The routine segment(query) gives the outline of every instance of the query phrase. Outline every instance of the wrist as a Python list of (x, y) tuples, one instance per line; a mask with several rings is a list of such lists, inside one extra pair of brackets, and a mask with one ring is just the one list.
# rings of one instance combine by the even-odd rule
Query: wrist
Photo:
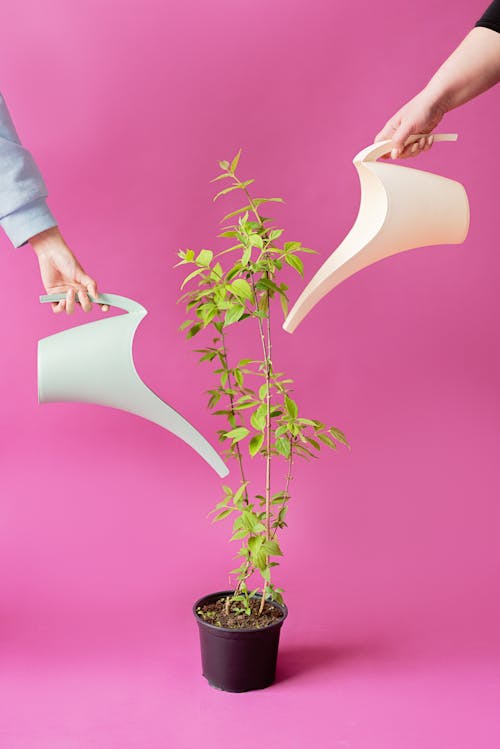
[(440, 75), (440, 70), (433, 77), (422, 91), (421, 94), (429, 109), (429, 111), (442, 117), (455, 106), (453, 98), (453, 92), (443, 85)]
[(58, 243), (63, 241), (61, 234), (58, 227), (54, 226), (35, 235), (28, 240), (32, 248), (37, 255), (39, 255), (45, 252), (55, 245), (53, 243)]

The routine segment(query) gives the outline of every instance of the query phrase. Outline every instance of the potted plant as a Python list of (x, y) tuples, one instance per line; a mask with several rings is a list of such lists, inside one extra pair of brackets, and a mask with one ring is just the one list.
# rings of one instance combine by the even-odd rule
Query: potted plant
[[(280, 629), (287, 614), (282, 588), (275, 584), (275, 574), (282, 552), (280, 542), (286, 519), (296, 458), (316, 458), (321, 447), (336, 449), (338, 443), (348, 445), (343, 432), (315, 418), (304, 418), (292, 396), (293, 382), (272, 361), (272, 324), (278, 303), (283, 314), (287, 314), (287, 284), (281, 279), (289, 268), (303, 275), (301, 254), (314, 252), (297, 241), (280, 241), (284, 231), (261, 213), (262, 206), (283, 201), (279, 198), (253, 198), (248, 189), (254, 180), (241, 180), (237, 172), (241, 149), (233, 160), (219, 162), (221, 171), (212, 182), (222, 182), (223, 189), (215, 195), (214, 201), (232, 193), (242, 195), (244, 205), (224, 216), (222, 222), (229, 222), (218, 236), (230, 239), (232, 246), (220, 252), (180, 250), (178, 265), (189, 269), (181, 288), (187, 289), (180, 299), (185, 305), (188, 317), (181, 326), (189, 339), (204, 333), (211, 335), (198, 350), (200, 361), (212, 364), (216, 380), (209, 392), (208, 408), (225, 424), (216, 432), (228, 455), (237, 465), (238, 481), (236, 486), (222, 485), (222, 497), (213, 510), (213, 522), (231, 521), (231, 541), (241, 544), (235, 556), (240, 564), (230, 572), (234, 580), (234, 589), (214, 593), (197, 600), (193, 609), (200, 631), (203, 673), (211, 685), (227, 691), (246, 691), (269, 686), (274, 680)], [(232, 335), (238, 336), (242, 325), (253, 330), (259, 354), (232, 361), (229, 343)], [(253, 487), (248, 477), (247, 465), (250, 460), (263, 462), (263, 487)]]

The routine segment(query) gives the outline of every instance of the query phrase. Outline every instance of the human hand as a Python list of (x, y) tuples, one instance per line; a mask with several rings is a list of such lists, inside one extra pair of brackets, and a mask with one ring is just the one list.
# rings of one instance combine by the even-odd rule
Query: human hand
[[(422, 152), (430, 149), (433, 142), (433, 136), (429, 135), (405, 146), (405, 143), (409, 136), (420, 133), (428, 134), (438, 125), (447, 110), (442, 104), (438, 103), (424, 90), (418, 94), (401, 108), (386, 124), (382, 130), (376, 135), (374, 142), (386, 140), (392, 140), (392, 149), (390, 155), (392, 159), (415, 156)], [(389, 158), (388, 154), (383, 158)]]
[[(38, 258), (42, 282), (48, 294), (66, 292), (66, 298), (60, 301), (51, 303), (52, 310), (56, 313), (66, 311), (67, 314), (73, 314), (77, 297), (85, 313), (93, 309), (88, 294), (97, 299), (98, 294), (96, 281), (89, 276), (83, 269), (60, 233), (58, 227), (53, 227), (34, 236), (29, 241)], [(106, 305), (100, 305), (103, 313), (110, 308)]]

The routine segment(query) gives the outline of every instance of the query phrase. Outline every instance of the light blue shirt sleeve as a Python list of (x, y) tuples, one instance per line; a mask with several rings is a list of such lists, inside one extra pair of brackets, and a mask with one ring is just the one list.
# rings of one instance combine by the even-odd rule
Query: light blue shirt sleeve
[(31, 154), (21, 144), (3, 97), (0, 92), (0, 225), (14, 246), (20, 247), (36, 234), (58, 224), (46, 203), (47, 191), (43, 178)]

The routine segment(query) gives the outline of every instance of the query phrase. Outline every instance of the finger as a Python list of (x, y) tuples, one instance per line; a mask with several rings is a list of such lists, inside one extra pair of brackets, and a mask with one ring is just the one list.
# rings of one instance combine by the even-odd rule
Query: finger
[(69, 315), (73, 314), (75, 309), (75, 290), (71, 288), (68, 291), (66, 297), (66, 313)]
[(84, 284), (89, 294), (95, 299), (98, 297), (98, 293), (97, 284), (95, 280), (89, 277), (88, 276), (84, 282)]
[(394, 134), (392, 138), (392, 143), (391, 158), (393, 159), (400, 158), (404, 151), (406, 142), (408, 138), (412, 133), (413, 128), (410, 122), (403, 122)]
[(423, 150), (426, 151), (430, 150), (430, 149), (432, 146), (434, 140), (434, 136), (432, 135), (431, 135), (426, 138), (426, 142)]
[[(89, 293), (94, 299), (98, 298), (99, 294), (96, 281), (88, 276), (85, 282), (86, 287)], [(103, 312), (107, 312), (110, 306), (101, 304), (100, 308)]]
[[(409, 145), (404, 149), (399, 158), (404, 159), (411, 158), (417, 156), (421, 152), (419, 148), (417, 143)], [(416, 146), (416, 148), (413, 147)]]
[(78, 298), (80, 302), (82, 308), (84, 312), (89, 312), (92, 308), (92, 304), (88, 296), (87, 292), (83, 289), (78, 289)]
[[(389, 121), (380, 132), (376, 135), (374, 139), (374, 143), (386, 140), (391, 140), (396, 128)], [(380, 157), (385, 160), (389, 159), (390, 154), (385, 154)]]
[(64, 311), (66, 302), (64, 298), (58, 302), (55, 302), (51, 303), (51, 305), (52, 309), (55, 314), (58, 314)]
[(421, 153), (425, 146), (426, 141), (426, 137), (424, 137), (405, 146), (401, 153), (399, 158), (406, 158), (413, 157)]
[(419, 142), (415, 140), (415, 142), (411, 144), (406, 147), (407, 156), (410, 157), (414, 156), (418, 154), (420, 150)]

